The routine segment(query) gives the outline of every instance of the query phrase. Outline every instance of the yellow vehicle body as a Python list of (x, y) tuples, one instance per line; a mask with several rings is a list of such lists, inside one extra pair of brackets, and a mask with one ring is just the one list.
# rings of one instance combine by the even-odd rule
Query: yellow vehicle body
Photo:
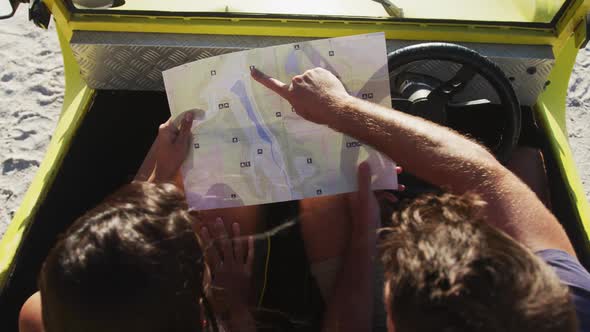
[[(590, 7), (590, 0), (572, 0), (554, 26), (533, 26), (518, 24), (479, 21), (433, 20), (406, 21), (383, 17), (367, 19), (362, 17), (347, 18), (340, 16), (313, 17), (276, 14), (271, 16), (259, 15), (231, 17), (213, 14), (201, 15), (197, 11), (185, 16), (182, 11), (160, 16), (157, 12), (141, 11), (129, 4), (129, 14), (123, 14), (119, 11), (105, 11), (74, 12), (61, 0), (43, 0), (53, 16), (62, 49), (65, 70), (66, 88), (62, 113), (44, 159), (22, 203), (0, 243), (0, 291), (4, 286), (11, 273), (13, 263), (38, 208), (46, 195), (93, 98), (95, 91), (88, 87), (80, 75), (80, 68), (75, 60), (69, 43), (74, 31), (129, 32), (151, 32), (155, 33), (268, 36), (315, 37), (332, 37), (384, 31), (386, 39), (536, 45), (551, 45), (556, 62), (549, 79), (551, 83), (538, 99), (534, 109), (550, 144), (563, 178), (569, 200), (575, 202), (572, 212), (582, 226), (585, 238), (590, 240), (590, 210), (570, 149), (565, 121), (567, 86), (579, 48), (586, 37), (586, 15)], [(535, 2), (537, 11), (528, 10), (530, 1), (494, 1), (497, 7), (488, 14), (493, 17), (508, 6), (517, 12), (513, 21), (543, 21), (549, 19), (545, 13), (556, 3), (549, 0)], [(145, 1), (142, 6), (165, 4), (173, 7), (172, 2), (182, 8), (195, 1)], [(334, 1), (314, 1), (319, 13), (329, 12)], [(467, 19), (481, 14), (453, 8), (454, 11), (461, 11), (460, 18)], [(264, 5), (276, 2), (260, 0), (260, 11), (264, 10)], [(293, 5), (293, 10), (302, 10)]]

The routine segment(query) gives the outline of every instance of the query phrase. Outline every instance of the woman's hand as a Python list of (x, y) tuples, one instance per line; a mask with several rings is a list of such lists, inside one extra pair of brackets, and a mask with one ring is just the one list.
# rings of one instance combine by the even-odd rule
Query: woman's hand
[(212, 287), (214, 295), (221, 292), (229, 309), (247, 304), (249, 295), (254, 253), (253, 236), (241, 237), (240, 228), (238, 222), (231, 225), (233, 235), (231, 238), (221, 218), (217, 218), (215, 222), (201, 228), (200, 233), (206, 259), (211, 271), (212, 277)]
[(234, 222), (231, 226), (233, 235), (231, 238), (221, 218), (217, 218), (215, 222), (201, 228), (200, 233), (202, 244), (211, 273), (211, 283), (210, 287), (213, 303), (221, 317), (228, 323), (231, 331), (255, 331), (255, 324), (248, 308), (254, 253), (253, 236), (241, 237), (239, 224)]
[(138, 181), (163, 182), (174, 182), (177, 178), (179, 170), (183, 162), (187, 157), (192, 137), (191, 133), (191, 129), (193, 121), (193, 113), (187, 112), (182, 115), (182, 120), (180, 125), (180, 129), (176, 127), (171, 118), (159, 127), (158, 134), (135, 178)]

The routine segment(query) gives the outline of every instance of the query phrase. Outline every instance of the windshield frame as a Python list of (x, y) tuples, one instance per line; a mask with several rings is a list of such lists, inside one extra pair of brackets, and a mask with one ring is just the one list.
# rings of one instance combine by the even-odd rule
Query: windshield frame
[(559, 22), (570, 8), (578, 2), (577, 0), (565, 0), (561, 7), (550, 22), (529, 22), (507, 21), (493, 21), (446, 19), (410, 18), (378, 17), (354, 16), (307, 15), (299, 14), (276, 14), (254, 13), (218, 12), (197, 12), (141, 10), (125, 10), (111, 9), (107, 10), (95, 9), (81, 9), (77, 8), (73, 5), (72, 0), (62, 0), (66, 6), (67, 10), (73, 14), (83, 14), (114, 16), (141, 17), (141, 16), (158, 17), (217, 18), (250, 19), (279, 19), (310, 21), (340, 21), (344, 22), (348, 21), (353, 22), (378, 22), (418, 24), (442, 24), (481, 26), (503, 26), (539, 29), (553, 29), (557, 28)]

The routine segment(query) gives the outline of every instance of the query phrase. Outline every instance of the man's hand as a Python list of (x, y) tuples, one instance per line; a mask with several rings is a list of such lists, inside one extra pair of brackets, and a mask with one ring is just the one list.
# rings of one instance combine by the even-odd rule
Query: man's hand
[(328, 299), (323, 324), (323, 331), (370, 331), (372, 327), (372, 320), (374, 293), (374, 274), (376, 250), (376, 232), (380, 219), (380, 212), (377, 200), (371, 189), (371, 170), (369, 164), (365, 162), (359, 165), (357, 178), (358, 184), (358, 192), (349, 194), (349, 206), (352, 222), (350, 241), (346, 254), (343, 258), (343, 265), (334, 285), (332, 296)]
[[(370, 165), (366, 162), (359, 164), (357, 177), (358, 187), (358, 191), (348, 195), (349, 201), (349, 208), (352, 219), (350, 246), (350, 250), (355, 250), (362, 249), (370, 251), (376, 249), (376, 230), (380, 225), (380, 211), (378, 202), (376, 196), (371, 189), (371, 172)], [(361, 248), (353, 248), (356, 246), (361, 246)]]
[(275, 92), (285, 99), (290, 102), (296, 113), (308, 120), (320, 124), (329, 124), (331, 114), (340, 110), (340, 104), (345, 100), (351, 97), (339, 79), (330, 72), (322, 68), (317, 68), (308, 70), (302, 74), (293, 77), (290, 85), (288, 85), (274, 78), (268, 76), (254, 67), (251, 73), (254, 79)]
[(191, 130), (193, 119), (193, 113), (187, 112), (180, 116), (183, 116), (179, 130), (174, 124), (171, 118), (159, 127), (158, 134), (134, 180), (142, 181), (159, 182), (173, 182), (177, 179), (178, 172), (183, 162), (187, 156), (192, 136)]

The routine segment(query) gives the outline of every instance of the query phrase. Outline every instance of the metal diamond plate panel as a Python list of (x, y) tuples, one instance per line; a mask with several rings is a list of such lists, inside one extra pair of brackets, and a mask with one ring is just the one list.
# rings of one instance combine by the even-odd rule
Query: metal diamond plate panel
[[(91, 88), (98, 89), (142, 90), (164, 90), (161, 71), (189, 62), (222, 54), (254, 48), (297, 42), (314, 38), (281, 37), (200, 35), (99, 32), (76, 31), (71, 40), (71, 45), (74, 55), (80, 66), (82, 76)], [(496, 62), (510, 78), (520, 100), (523, 105), (533, 105), (545, 86), (547, 78), (554, 64), (550, 47), (540, 46), (471, 44), (467, 43), (462, 45), (472, 48)], [(429, 74), (443, 80), (452, 77), (457, 69), (456, 65), (442, 63), (438, 61), (428, 61), (413, 66), (412, 71)], [(456, 97), (457, 101), (487, 98), (494, 101), (494, 97), (490, 96), (488, 84), (480, 77), (476, 77), (465, 91)], [(419, 42), (387, 40), (388, 52)]]
[(162, 71), (189, 62), (236, 51), (295, 42), (307, 39), (288, 37), (263, 37), (203, 35), (193, 35), (129, 33), (91, 32), (78, 32), (74, 33), (70, 43), (75, 57), (81, 67), (81, 74), (89, 86), (95, 89), (152, 90), (164, 90)]
[(151, 90), (163, 90), (162, 71), (176, 66), (180, 64), (233, 51), (222, 48), (210, 48), (206, 49), (194, 48), (181, 48), (153, 46), (102, 45), (80, 44), (73, 47), (74, 54), (80, 65), (82, 75), (90, 87), (97, 89)]

